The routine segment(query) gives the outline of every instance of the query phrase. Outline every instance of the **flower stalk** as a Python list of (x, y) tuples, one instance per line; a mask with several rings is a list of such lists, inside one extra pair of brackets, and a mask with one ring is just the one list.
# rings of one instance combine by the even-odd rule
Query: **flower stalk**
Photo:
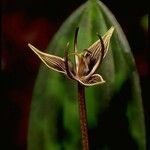
[(89, 150), (89, 143), (88, 130), (87, 115), (86, 109), (85, 94), (85, 87), (81, 84), (78, 82), (78, 100), (79, 108), (80, 126), (81, 132), (82, 144), (83, 150)]

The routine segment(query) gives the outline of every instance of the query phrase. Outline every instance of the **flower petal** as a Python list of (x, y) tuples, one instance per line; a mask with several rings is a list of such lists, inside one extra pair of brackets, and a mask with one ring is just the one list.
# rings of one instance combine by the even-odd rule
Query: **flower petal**
[(92, 74), (94, 75), (90, 76), (91, 77), (87, 79), (89, 80), (84, 80), (76, 79), (77, 81), (86, 86), (91, 86), (100, 84), (105, 83), (105, 82), (102, 77), (98, 74)]
[[(77, 39), (79, 28), (80, 27), (76, 28), (74, 38), (74, 52), (76, 55), (77, 51)], [(78, 72), (78, 64), (79, 62), (78, 57), (79, 56), (75, 55), (75, 64), (76, 72)]]
[(110, 43), (110, 39), (113, 33), (114, 29), (114, 27), (111, 27), (105, 34), (105, 36), (104, 34), (102, 38), (104, 43), (105, 49), (103, 58), (104, 57), (105, 57), (107, 53), (109, 46)]
[[(105, 34), (102, 38), (101, 40), (101, 36), (100, 38), (99, 36), (100, 40), (98, 40), (87, 49), (87, 52), (85, 52), (84, 56), (86, 59), (86, 61), (89, 67), (90, 72), (89, 73), (86, 77), (87, 78), (88, 78), (95, 72), (99, 65), (102, 59), (105, 57), (108, 50), (109, 45), (110, 41), (110, 39), (114, 30), (114, 27), (111, 27)], [(103, 46), (104, 44), (104, 48), (103, 50)]]
[[(101, 55), (101, 47), (102, 49), (100, 40), (98, 40), (88, 48), (88, 52), (92, 53), (91, 54), (91, 57), (95, 58), (100, 56), (98, 55)], [(102, 38), (104, 45), (105, 49), (104, 52), (104, 56), (102, 57), (105, 57), (107, 53), (110, 41), (110, 39), (113, 33), (114, 29), (114, 27), (111, 27), (102, 37)], [(86, 58), (86, 53), (85, 56)]]
[(64, 58), (65, 63), (65, 67), (67, 76), (71, 79), (74, 79), (75, 73), (75, 72), (72, 66), (71, 65), (71, 64), (68, 59), (68, 48), (69, 44), (68, 42), (65, 50), (65, 60)]
[(30, 44), (27, 45), (32, 49), (30, 50), (34, 50), (32, 51), (38, 55), (38, 56), (47, 67), (49, 67), (49, 68), (62, 73), (66, 74), (65, 63), (64, 59), (60, 57), (53, 55), (48, 54), (40, 51), (32, 45)]

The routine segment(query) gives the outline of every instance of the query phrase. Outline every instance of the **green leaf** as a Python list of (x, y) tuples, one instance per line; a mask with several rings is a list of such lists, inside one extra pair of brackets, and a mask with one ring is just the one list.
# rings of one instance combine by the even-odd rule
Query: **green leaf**
[[(74, 34), (76, 27), (79, 27), (78, 43), (78, 49), (81, 50), (87, 48), (98, 39), (96, 33), (103, 35), (111, 26), (115, 26), (115, 31), (111, 39), (110, 47), (108, 53), (103, 61), (102, 65), (98, 71), (103, 77), (106, 83), (99, 86), (90, 87), (86, 89), (86, 99), (88, 118), (88, 122), (90, 137), (90, 145), (91, 149), (133, 149), (146, 150), (145, 141), (145, 129), (141, 93), (139, 81), (133, 57), (129, 46), (125, 36), (120, 26), (113, 15), (105, 5), (101, 2), (92, 0), (94, 1), (88, 1), (79, 8), (64, 22), (48, 47), (48, 53), (63, 57), (67, 42), (70, 42), (70, 52), (72, 51)], [(34, 89), (29, 122), (28, 143), (28, 150), (59, 150), (63, 149), (68, 150), (74, 150), (81, 149), (79, 120), (76, 85), (76, 82), (70, 81), (61, 74), (48, 69), (42, 64), (40, 68)]]

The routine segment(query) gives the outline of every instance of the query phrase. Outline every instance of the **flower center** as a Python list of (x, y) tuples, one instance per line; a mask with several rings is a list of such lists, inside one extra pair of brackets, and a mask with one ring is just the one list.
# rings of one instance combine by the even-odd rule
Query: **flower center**
[(75, 53), (70, 53), (68, 56), (74, 55), (75, 57), (74, 56), (75, 61), (73, 62), (76, 62), (72, 64), (75, 64), (73, 68), (74, 68), (75, 72), (74, 70), (75, 73), (75, 77), (76, 76), (80, 78), (82, 78), (82, 77), (87, 75), (89, 71), (88, 63), (87, 62), (85, 56), (84, 58), (84, 53), (80, 53), (74, 52)]

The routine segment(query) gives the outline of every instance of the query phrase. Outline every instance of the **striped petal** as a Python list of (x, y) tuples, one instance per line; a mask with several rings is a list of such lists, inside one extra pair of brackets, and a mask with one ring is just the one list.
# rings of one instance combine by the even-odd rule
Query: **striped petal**
[(33, 51), (42, 61), (45, 65), (51, 69), (52, 69), (58, 72), (66, 74), (65, 63), (64, 59), (60, 57), (53, 55), (52, 55), (42, 52), (33, 46), (34, 45), (29, 44), (28, 45)]
[(94, 75), (90, 76), (91, 77), (86, 80), (85, 80), (78, 79), (76, 80), (85, 86), (91, 86), (100, 84), (105, 83), (105, 82), (102, 77), (98, 74), (92, 74)]
[(110, 41), (110, 39), (113, 33), (114, 29), (114, 27), (111, 27), (105, 34), (102, 38), (99, 35), (99, 40), (98, 40), (88, 48), (86, 54), (85, 52), (84, 56), (86, 59), (86, 61), (89, 67), (90, 72), (89, 73), (86, 77), (87, 78), (88, 78), (96, 71), (100, 64), (102, 59), (106, 56), (108, 49)]

